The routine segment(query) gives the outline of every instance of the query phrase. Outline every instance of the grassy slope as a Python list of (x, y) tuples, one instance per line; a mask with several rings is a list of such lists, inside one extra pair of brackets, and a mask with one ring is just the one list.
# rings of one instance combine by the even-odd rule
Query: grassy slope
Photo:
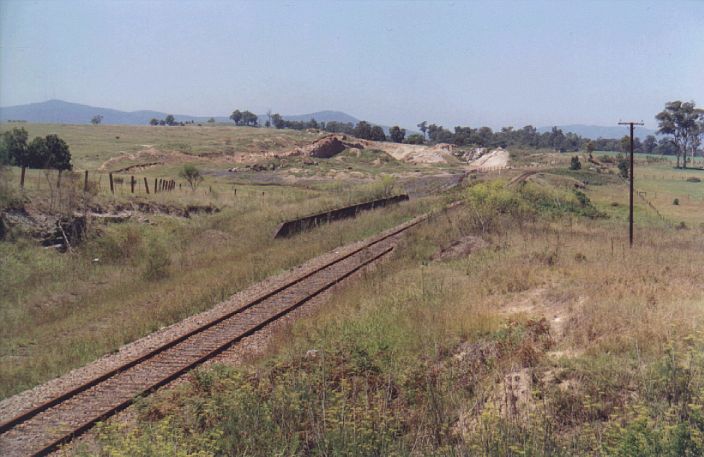
[(120, 154), (137, 152), (149, 147), (170, 151), (177, 151), (196, 156), (206, 153), (222, 153), (229, 151), (234, 154), (249, 152), (288, 150), (297, 145), (308, 144), (319, 136), (300, 131), (226, 126), (191, 126), (177, 127), (153, 126), (77, 125), (49, 124), (12, 124), (2, 123), (0, 127), (0, 133), (14, 127), (23, 127), (28, 131), (30, 139), (36, 136), (42, 136), (52, 133), (57, 134), (69, 144), (75, 168), (95, 170), (105, 161)]
[[(132, 222), (100, 228), (102, 236), (92, 238), (72, 254), (67, 255), (45, 250), (28, 241), (0, 243), (0, 269), (5, 272), (0, 279), (2, 294), (0, 355), (3, 360), (0, 370), (0, 393), (5, 396), (66, 372), (143, 335), (211, 306), (248, 285), (342, 244), (363, 238), (426, 210), (430, 202), (418, 202), (364, 214), (355, 220), (341, 222), (289, 240), (271, 241), (272, 233), (282, 218), (305, 214), (346, 203), (349, 195), (297, 189), (267, 189), (265, 194), (243, 187), (236, 202), (230, 202), (220, 214), (185, 219), (168, 216), (149, 216), (151, 226)], [(364, 191), (355, 197), (363, 199)]]
[(480, 235), (477, 214), (470, 207), (421, 228), (393, 261), (346, 290), (315, 317), (299, 322), (263, 360), (241, 369), (219, 367), (197, 372), (180, 388), (159, 394), (141, 404), (137, 425), (113, 424), (100, 429), (97, 452), (102, 455), (233, 455), (634, 455), (700, 455), (704, 450), (704, 418), (701, 407), (704, 397), (704, 286), (696, 278), (704, 268), (704, 247), (699, 230), (673, 230), (653, 219), (638, 217), (637, 247), (630, 251), (625, 237), (624, 214), (610, 205), (615, 193), (623, 194), (624, 184), (603, 184), (590, 190), (598, 208), (611, 209), (611, 219), (587, 219), (558, 208), (568, 208), (569, 190), (551, 190), (559, 203), (534, 219), (508, 191), (499, 200), (503, 208), (514, 208), (512, 216), (493, 220), (491, 231), (482, 235), (491, 247), (456, 261), (431, 262), (428, 257), (441, 245), (468, 233)]

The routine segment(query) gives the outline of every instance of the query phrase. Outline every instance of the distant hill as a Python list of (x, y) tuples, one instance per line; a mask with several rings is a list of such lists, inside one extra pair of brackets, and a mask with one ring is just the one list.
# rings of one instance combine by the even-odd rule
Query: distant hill
[[(152, 118), (163, 119), (169, 114), (173, 114), (176, 120), (180, 122), (187, 122), (205, 123), (212, 116), (198, 116), (168, 113), (145, 110), (129, 112), (68, 102), (60, 100), (51, 100), (44, 102), (6, 107), (0, 107), (0, 122), (6, 122), (10, 120), (19, 120), (34, 123), (83, 124), (89, 124), (94, 115), (103, 115), (103, 124), (140, 125), (146, 125)], [(307, 121), (313, 118), (318, 121), (359, 122), (356, 118), (343, 112), (335, 111), (321, 111), (307, 114), (289, 115), (282, 115), (287, 120)], [(217, 122), (231, 122), (227, 116), (213, 116)], [(262, 124), (266, 121), (266, 115), (259, 115), (259, 119)]]
[[(564, 125), (558, 126), (564, 133), (571, 132), (586, 138), (595, 139), (600, 138), (620, 138), (629, 133), (627, 126), (597, 126), (578, 124), (573, 124), (571, 125)], [(642, 140), (649, 135), (656, 135), (656, 131), (641, 127), (637, 127), (634, 131), (634, 135)], [(541, 127), (537, 129), (540, 133), (550, 131), (553, 127)]]

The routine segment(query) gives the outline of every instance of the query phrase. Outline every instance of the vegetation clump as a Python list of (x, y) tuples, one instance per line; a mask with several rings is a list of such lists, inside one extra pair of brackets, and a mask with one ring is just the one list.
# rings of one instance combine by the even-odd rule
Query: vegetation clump
[(570, 165), (570, 170), (579, 170), (582, 168), (580, 160), (578, 156), (574, 156), (571, 158)]
[(199, 185), (204, 179), (199, 169), (193, 165), (187, 164), (180, 170), (179, 175), (181, 178), (185, 179), (192, 191), (196, 192), (195, 191)]

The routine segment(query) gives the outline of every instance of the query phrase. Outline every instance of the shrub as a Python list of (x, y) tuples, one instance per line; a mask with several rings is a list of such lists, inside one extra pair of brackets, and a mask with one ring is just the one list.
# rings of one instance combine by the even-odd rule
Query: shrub
[(581, 168), (581, 163), (578, 156), (574, 156), (571, 158), (570, 169), (571, 170), (580, 170)]
[(187, 181), (188, 184), (191, 188), (194, 192), (198, 186), (203, 180), (202, 176), (199, 169), (193, 165), (188, 164), (183, 167), (179, 173), (179, 176)]
[(701, 179), (697, 177), (688, 177), (686, 181), (689, 182), (696, 183), (700, 183), (701, 181)]
[(673, 205), (679, 205), (680, 203), (678, 198), (674, 198), (673, 203)]
[(150, 242), (147, 252), (147, 256), (143, 273), (143, 278), (149, 281), (158, 280), (168, 277), (171, 261), (169, 253), (165, 246), (159, 241), (154, 240)]
[(488, 183), (480, 182), (468, 188), (466, 199), (470, 208), (470, 219), (475, 229), (485, 232), (489, 230), (496, 225), (497, 217), (502, 214), (507, 214), (514, 217), (520, 221), (529, 211), (528, 206), (519, 193), (507, 187), (505, 183), (500, 181), (493, 181)]
[(100, 236), (91, 243), (91, 247), (88, 251), (91, 257), (97, 258), (102, 262), (117, 262), (133, 258), (142, 247), (142, 236), (138, 227), (131, 225), (126, 225), (121, 227), (110, 227)]
[(618, 163), (619, 175), (624, 178), (628, 178), (629, 176), (629, 164), (627, 160), (625, 159), (619, 159)]

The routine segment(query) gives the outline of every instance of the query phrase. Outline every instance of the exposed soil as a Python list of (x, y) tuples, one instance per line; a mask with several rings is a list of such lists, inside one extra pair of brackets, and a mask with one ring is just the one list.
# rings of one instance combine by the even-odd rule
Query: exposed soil
[(506, 168), (508, 164), (510, 156), (508, 151), (500, 148), (487, 153), (470, 163), (469, 167), (471, 170), (486, 171), (493, 169)]

